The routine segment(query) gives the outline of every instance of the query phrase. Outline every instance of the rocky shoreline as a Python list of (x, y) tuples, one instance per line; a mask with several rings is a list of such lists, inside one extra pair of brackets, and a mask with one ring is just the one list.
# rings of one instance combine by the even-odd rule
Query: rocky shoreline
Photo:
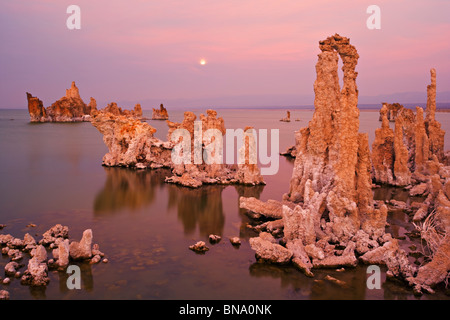
[[(3, 256), (7, 256), (11, 261), (5, 265), (5, 278), (0, 280), (4, 285), (8, 285), (15, 278), (20, 279), (21, 284), (33, 287), (43, 287), (48, 285), (50, 281), (48, 274), (48, 270), (54, 270), (65, 271), (71, 263), (83, 261), (92, 264), (96, 264), (100, 262), (107, 263), (108, 261), (103, 252), (101, 252), (98, 244), (93, 243), (93, 233), (91, 229), (85, 230), (80, 242), (69, 239), (69, 227), (57, 224), (45, 232), (40, 240), (36, 241), (34, 237), (28, 233), (24, 235), (23, 239), (14, 237), (9, 234), (0, 234), (0, 242), (1, 252)], [(10, 299), (9, 292), (5, 290), (0, 290), (0, 299)], [(20, 271), (24, 266), (28, 266), (24, 272)], [(27, 258), (29, 262), (24, 262)]]

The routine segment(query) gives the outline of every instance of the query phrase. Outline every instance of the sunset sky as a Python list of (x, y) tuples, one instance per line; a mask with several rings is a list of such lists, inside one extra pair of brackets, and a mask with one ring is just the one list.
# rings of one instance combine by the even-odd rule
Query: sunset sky
[[(266, 96), (284, 96), (299, 104), (305, 103), (305, 96), (312, 96), (319, 41), (336, 33), (350, 38), (360, 54), (357, 80), (360, 96), (373, 96), (403, 92), (426, 92), (426, 86), (429, 82), (429, 68), (437, 68), (438, 93), (450, 90), (450, 0), (370, 0), (312, 1), (290, 0), (133, 0), (126, 1), (106, 0), (41, 1), (35, 0), (7, 1), (0, 0), (0, 108), (26, 108), (26, 91), (40, 98), (46, 106), (63, 96), (71, 81), (75, 80), (86, 103), (92, 95), (100, 105), (109, 101), (139, 101), (150, 99), (181, 105), (186, 100), (202, 100), (219, 104), (223, 97), (252, 96), (242, 104), (256, 105), (267, 103)], [(67, 7), (76, 3), (81, 9), (81, 30), (70, 30), (66, 27)], [(376, 3), (381, 9), (381, 30), (370, 30), (366, 27), (367, 7)], [(143, 104), (147, 109), (155, 106)]]

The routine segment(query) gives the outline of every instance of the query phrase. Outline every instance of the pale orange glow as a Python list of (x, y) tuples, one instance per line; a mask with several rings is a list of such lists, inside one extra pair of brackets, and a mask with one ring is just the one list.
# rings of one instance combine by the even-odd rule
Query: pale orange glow
[(205, 59), (201, 59), (200, 61), (200, 65), (203, 65), (201, 66), (206, 65), (206, 63), (207, 63)]

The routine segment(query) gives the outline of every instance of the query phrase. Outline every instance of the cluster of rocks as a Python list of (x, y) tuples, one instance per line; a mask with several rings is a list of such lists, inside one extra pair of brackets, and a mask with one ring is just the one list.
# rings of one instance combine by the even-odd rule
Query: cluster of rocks
[[(217, 112), (213, 110), (207, 110), (207, 115), (200, 115), (201, 125), (201, 133), (195, 131), (195, 125), (196, 115), (191, 112), (185, 112), (183, 121), (179, 123), (167, 121), (169, 127), (168, 136), (168, 141), (163, 141), (154, 137), (155, 129), (147, 123), (129, 117), (112, 114), (106, 110), (93, 112), (91, 122), (103, 135), (103, 139), (109, 150), (103, 158), (103, 166), (117, 166), (140, 169), (170, 168), (173, 175), (166, 178), (166, 182), (179, 184), (185, 186), (195, 188), (205, 184), (242, 184), (255, 185), (264, 183), (259, 167), (250, 160), (256, 144), (250, 126), (245, 129), (243, 146), (239, 151), (244, 162), (237, 165), (231, 165), (215, 162), (207, 163), (201, 159), (200, 164), (195, 157), (196, 143), (201, 143), (201, 150), (200, 155), (204, 155), (204, 150), (215, 146), (216, 137), (207, 134), (209, 129), (216, 129), (224, 136), (225, 128), (223, 119), (217, 116)], [(184, 161), (175, 164), (172, 160), (173, 147), (181, 141), (173, 141), (172, 133), (179, 129), (184, 129), (190, 137), (190, 144), (188, 141), (186, 149), (181, 148), (179, 153), (186, 153), (191, 161)], [(220, 145), (218, 150), (214, 148), (213, 152), (222, 152)]]
[[(199, 241), (194, 244), (190, 246), (189, 245), (189, 249), (197, 253), (203, 254), (208, 251), (209, 251), (209, 247), (207, 247), (205, 242), (203, 241)], [(209, 242), (212, 244), (216, 244), (220, 242), (222, 238), (221, 236), (213, 234), (212, 234), (210, 235), (209, 236)], [(239, 237), (230, 237), (229, 240), (231, 244), (235, 247), (239, 247), (241, 245), (241, 241)]]
[(160, 108), (159, 109), (153, 108), (152, 116), (152, 120), (168, 120), (169, 118), (169, 116), (167, 110), (163, 105), (164, 104), (160, 104)]
[(124, 116), (136, 119), (140, 119), (143, 120), (143, 114), (142, 109), (140, 104), (136, 104), (133, 110), (122, 109), (121, 107), (118, 107), (117, 103), (113, 102), (109, 103), (104, 109), (101, 110), (101, 112), (108, 113), (110, 113), (117, 116)]
[[(68, 227), (57, 224), (44, 233), (41, 240), (36, 241), (34, 237), (27, 232), (23, 239), (16, 238), (9, 234), (0, 234), (0, 243), (2, 255), (8, 256), (11, 261), (5, 265), (5, 274), (6, 278), (2, 280), (2, 284), (9, 284), (12, 277), (21, 279), (21, 284), (32, 286), (46, 286), (50, 281), (48, 274), (49, 269), (65, 270), (71, 261), (87, 261), (92, 264), (102, 261), (106, 263), (108, 261), (100, 250), (98, 244), (93, 244), (93, 237), (92, 230), (88, 229), (84, 231), (80, 242), (69, 240), (69, 231)], [(22, 274), (20, 269), (25, 265), (21, 263), (25, 257), (29, 257), (27, 268)], [(52, 258), (48, 258), (48, 251), (51, 252)]]
[(287, 115), (286, 118), (283, 118), (279, 120), (282, 122), (289, 122), (291, 121), (290, 116), (290, 111), (287, 111)]
[(74, 82), (71, 83), (71, 88), (66, 90), (66, 95), (52, 104), (50, 107), (45, 108), (41, 100), (27, 92), (28, 109), (30, 116), (30, 122), (71, 122), (90, 121), (90, 115), (92, 111), (97, 110), (97, 105), (95, 99), (91, 97), (91, 99), (88, 105), (86, 105), (79, 95), (79, 91)]
[[(50, 107), (45, 108), (41, 100), (27, 92), (28, 109), (30, 116), (30, 122), (89, 122), (91, 119), (91, 113), (97, 110), (97, 104), (95, 99), (91, 97), (89, 104), (86, 105), (80, 96), (79, 91), (74, 81), (70, 86), (72, 87), (66, 90), (66, 95), (49, 106)], [(141, 107), (138, 103), (133, 110), (123, 110), (114, 102), (107, 105), (104, 109), (116, 115), (123, 115), (136, 118), (142, 118), (142, 111)]]
[[(386, 112), (386, 116), (389, 122), (395, 122), (396, 119), (399, 114), (404, 111), (404, 106), (398, 103), (394, 103), (390, 104), (386, 102), (382, 103), (382, 108), (385, 108)], [(380, 109), (380, 112), (379, 121), (382, 121), (384, 112), (383, 114)]]
[(395, 116), (395, 129), (393, 130), (389, 127), (388, 108), (385, 104), (380, 111), (383, 126), (375, 131), (375, 139), (372, 146), (373, 178), (375, 182), (399, 186), (406, 186), (417, 183), (423, 180), (422, 175), (429, 175), (438, 173), (441, 165), (447, 164), (447, 158), (444, 152), (444, 138), (445, 132), (441, 128), (441, 124), (435, 119), (436, 105), (436, 71), (431, 68), (431, 83), (427, 89), (427, 105), (425, 119), (423, 109), (416, 106), (416, 113), (409, 109), (401, 108)]
[[(445, 192), (450, 185), (448, 173), (450, 169), (439, 162), (443, 155), (443, 133), (438, 122), (434, 118), (434, 108), (430, 107), (425, 124), (418, 108), (418, 125), (408, 128), (416, 133), (413, 139), (409, 139), (401, 121), (412, 114), (406, 109), (397, 114), (396, 123), (399, 133), (390, 136), (388, 147), (379, 142), (389, 135), (378, 131), (374, 146), (375, 158), (371, 155), (367, 134), (359, 132), (358, 94), (355, 68), (359, 57), (355, 47), (350, 44), (349, 39), (336, 34), (319, 43), (321, 51), (316, 66), (317, 78), (314, 85), (315, 97), (315, 112), (308, 126), (296, 132), (296, 146), (289, 152), (296, 156), (289, 191), (281, 201), (271, 200), (263, 202), (253, 198), (240, 197), (240, 207), (246, 210), (252, 219), (259, 219), (260, 224), (253, 228), (260, 236), (249, 239), (258, 261), (282, 264), (291, 263), (312, 277), (314, 268), (331, 268), (354, 267), (360, 262), (371, 264), (385, 264), (388, 269), (387, 276), (402, 279), (414, 287), (415, 292), (432, 291), (431, 287), (445, 280), (450, 270), (448, 236), (441, 237), (432, 261), (418, 269), (409, 262), (407, 254), (399, 245), (399, 241), (385, 231), (388, 208), (386, 204), (374, 201), (372, 189), (372, 178), (386, 174), (386, 168), (380, 168), (378, 175), (374, 173), (377, 151), (398, 164), (392, 166), (399, 173), (393, 176), (404, 185), (408, 185), (415, 194), (429, 192), (427, 201), (417, 207), (424, 211), (421, 220), (433, 212), (440, 211), (436, 216), (445, 232), (449, 227), (450, 202)], [(401, 175), (408, 167), (408, 153), (414, 149), (414, 175)], [(338, 69), (339, 55), (343, 62), (343, 88), (339, 88)], [(381, 130), (388, 131), (387, 106), (382, 113), (383, 126)], [(419, 181), (424, 184), (414, 188), (410, 185), (412, 181)], [(408, 148), (410, 141), (415, 141), (414, 148)], [(433, 82), (433, 77), (429, 94), (433, 95)], [(424, 173), (435, 174), (430, 177)], [(398, 159), (403, 154), (403, 160)]]

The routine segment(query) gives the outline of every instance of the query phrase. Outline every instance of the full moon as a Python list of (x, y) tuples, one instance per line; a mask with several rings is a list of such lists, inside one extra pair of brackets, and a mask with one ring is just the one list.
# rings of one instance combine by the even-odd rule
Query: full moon
[(206, 60), (205, 59), (201, 59), (200, 61), (200, 65), (203, 65), (201, 66), (206, 65)]

